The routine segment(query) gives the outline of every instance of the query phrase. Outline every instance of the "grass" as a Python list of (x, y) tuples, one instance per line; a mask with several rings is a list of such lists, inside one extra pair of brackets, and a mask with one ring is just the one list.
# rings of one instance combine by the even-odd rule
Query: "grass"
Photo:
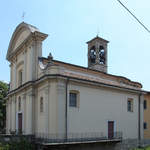
[(143, 148), (138, 148), (132, 150), (150, 150), (150, 147), (147, 147)]

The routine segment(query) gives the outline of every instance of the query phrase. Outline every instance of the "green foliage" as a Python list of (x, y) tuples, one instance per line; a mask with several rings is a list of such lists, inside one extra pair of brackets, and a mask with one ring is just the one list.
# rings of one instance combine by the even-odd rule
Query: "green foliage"
[(29, 141), (24, 138), (21, 138), (19, 142), (15, 141), (3, 144), (0, 143), (0, 150), (34, 150), (35, 148), (34, 144), (30, 143)]
[(8, 90), (8, 84), (4, 83), (5, 82), (0, 81), (0, 121), (1, 119), (0, 124), (0, 129), (3, 129), (5, 127), (6, 113), (6, 102), (5, 98), (7, 94)]
[(4, 145), (0, 143), (0, 150), (9, 150), (9, 145), (7, 144)]
[(132, 150), (150, 150), (150, 147), (147, 147), (143, 148), (136, 148)]

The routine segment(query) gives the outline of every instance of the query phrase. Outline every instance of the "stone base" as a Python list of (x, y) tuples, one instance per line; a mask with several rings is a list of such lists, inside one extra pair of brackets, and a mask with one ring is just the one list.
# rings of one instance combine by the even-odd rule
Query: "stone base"
[(118, 143), (111, 142), (101, 143), (94, 143), (82, 144), (84, 143), (80, 144), (71, 144), (67, 145), (65, 144), (61, 145), (57, 145), (39, 146), (40, 148), (40, 150), (49, 150), (47, 149), (56, 150), (67, 150), (65, 149), (70, 150), (129, 150), (140, 147), (144, 147), (150, 145), (150, 139), (148, 140), (141, 140), (140, 142), (136, 139), (126, 139), (128, 140), (124, 140)]

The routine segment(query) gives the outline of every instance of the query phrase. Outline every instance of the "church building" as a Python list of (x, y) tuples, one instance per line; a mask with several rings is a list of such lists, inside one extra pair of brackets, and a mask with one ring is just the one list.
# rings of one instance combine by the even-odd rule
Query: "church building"
[(61, 135), (61, 138), (68, 138), (75, 136), (81, 138), (81, 136), (96, 137), (100, 137), (104, 139), (112, 139), (120, 136), (123, 139), (143, 139), (143, 102), (144, 98), (141, 84), (130, 80), (125, 77), (113, 75), (108, 73), (108, 55), (109, 51), (107, 48), (109, 42), (106, 40), (98, 36), (87, 42), (88, 66), (86, 67), (59, 61), (54, 59), (51, 52), (47, 58), (42, 56), (42, 47), (43, 41), (47, 38), (47, 34), (41, 32), (35, 27), (29, 24), (23, 22), (17, 26), (12, 36), (10, 41), (6, 58), (10, 63), (10, 90), (7, 96), (7, 104), (6, 108), (7, 112), (6, 129), (8, 134), (15, 132), (17, 134), (21, 133), (25, 135), (47, 136)]

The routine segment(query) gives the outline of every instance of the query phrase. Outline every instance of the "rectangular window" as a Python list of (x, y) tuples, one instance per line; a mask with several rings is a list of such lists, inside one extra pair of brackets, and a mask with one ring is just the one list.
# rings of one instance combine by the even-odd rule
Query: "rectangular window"
[(147, 129), (147, 124), (148, 123), (144, 122), (143, 127), (145, 129)]
[(77, 93), (71, 93), (73, 92), (69, 93), (69, 106), (72, 107), (77, 107)]
[(144, 109), (147, 109), (147, 102), (148, 101), (144, 100)]
[(127, 104), (127, 108), (128, 112), (133, 112), (133, 99), (132, 98), (128, 98)]

